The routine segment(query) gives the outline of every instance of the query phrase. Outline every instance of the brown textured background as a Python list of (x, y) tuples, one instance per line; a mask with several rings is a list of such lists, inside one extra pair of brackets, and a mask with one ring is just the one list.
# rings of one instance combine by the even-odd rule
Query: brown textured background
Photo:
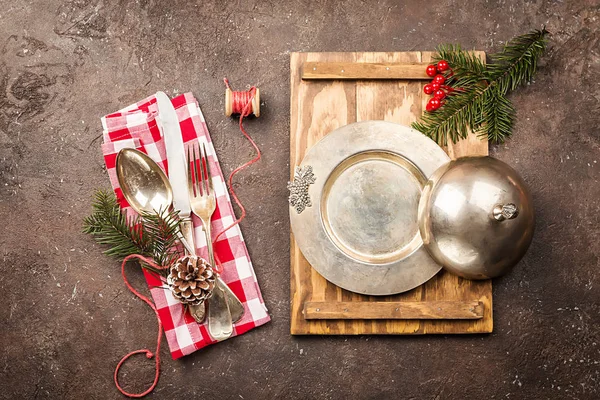
[[(0, 249), (3, 264), (0, 275), (0, 399), (103, 399), (120, 398), (111, 381), (115, 363), (129, 350), (154, 346), (156, 323), (149, 308), (128, 293), (119, 275), (119, 263), (102, 255), (101, 249), (79, 231), (95, 188), (109, 187), (99, 148), (101, 116), (162, 89), (171, 95), (191, 90), (199, 100), (226, 172), (249, 158), (252, 154), (233, 120), (223, 117), (223, 75), (239, 90), (254, 82), (262, 89), (262, 117), (247, 124), (265, 154), (262, 162), (243, 174), (236, 183), (250, 213), (242, 227), (273, 322), (242, 336), (174, 362), (163, 347), (163, 372), (153, 398), (257, 399), (268, 398), (328, 399), (461, 399), (597, 399), (600, 395), (600, 204), (600, 135), (599, 131), (600, 11), (599, 1), (493, 1), (458, 4), (443, 0), (427, 5), (421, 1), (286, 1), (250, 2), (51, 0), (37, 2), (0, 0)], [(537, 209), (537, 231), (529, 253), (511, 274), (494, 282), (495, 332), (488, 336), (364, 337), (290, 337), (289, 332), (289, 231), (286, 184), (289, 170), (289, 52), (294, 51), (387, 51), (432, 50), (439, 42), (460, 42), (467, 48), (496, 51), (504, 40), (545, 24), (554, 37), (534, 83), (511, 96), (519, 113), (512, 140), (491, 149), (492, 154), (517, 168), (532, 189)], [(152, 364), (140, 356), (124, 369), (128, 390), (142, 390), (151, 382)]]

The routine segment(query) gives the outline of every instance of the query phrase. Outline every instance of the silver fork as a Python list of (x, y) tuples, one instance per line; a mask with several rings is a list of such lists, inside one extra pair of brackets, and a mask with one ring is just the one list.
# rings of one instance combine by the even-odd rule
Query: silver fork
[[(201, 219), (206, 237), (209, 259), (211, 265), (215, 266), (213, 248), (211, 234), (211, 217), (215, 210), (216, 206), (216, 200), (210, 170), (209, 161), (206, 156), (206, 151), (203, 144), (201, 150), (197, 143), (188, 148), (188, 165), (189, 169), (188, 178), (188, 186), (190, 201), (192, 212)], [(216, 284), (209, 302), (208, 313), (208, 324), (209, 332), (214, 339), (218, 341), (224, 340), (232, 336), (233, 328), (231, 312), (222, 285)]]

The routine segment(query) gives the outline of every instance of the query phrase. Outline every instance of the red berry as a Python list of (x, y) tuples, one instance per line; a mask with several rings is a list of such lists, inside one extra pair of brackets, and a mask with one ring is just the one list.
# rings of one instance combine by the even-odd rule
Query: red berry
[(434, 97), (436, 99), (441, 100), (445, 98), (446, 97), (446, 93), (441, 89), (440, 89), (436, 91), (435, 90)]
[(443, 75), (439, 74), (438, 74), (434, 76), (433, 82), (439, 83), (441, 85), (445, 83), (445, 77)]
[(434, 92), (440, 89), (441, 86), (442, 85), (436, 82), (433, 82), (430, 84), (433, 89)]
[(426, 84), (423, 89), (425, 94), (430, 95), (434, 92), (434, 90), (431, 84)]
[(440, 73), (441, 72), (445, 71), (449, 69), (449, 65), (447, 61), (443, 60), (440, 60), (437, 64), (437, 69)]
[(438, 109), (441, 105), (441, 103), (439, 99), (433, 98), (431, 99), (430, 99), (426, 106), (426, 110), (429, 111), (434, 111)]
[(426, 69), (426, 74), (431, 77), (435, 76), (437, 73), (437, 69), (436, 65), (435, 65), (431, 64), (433, 65), (428, 65)]

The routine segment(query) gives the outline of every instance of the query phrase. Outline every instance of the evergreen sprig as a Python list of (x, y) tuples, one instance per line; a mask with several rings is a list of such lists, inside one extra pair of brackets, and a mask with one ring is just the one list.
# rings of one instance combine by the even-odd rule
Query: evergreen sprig
[(173, 210), (171, 211), (164, 211), (157, 213), (142, 213), (142, 224), (149, 237), (150, 253), (158, 265), (165, 266), (173, 264), (179, 257), (179, 253), (176, 247), (180, 230), (180, 223), (178, 211)]
[(455, 76), (466, 76), (478, 78), (479, 81), (484, 78), (485, 69), (485, 65), (478, 56), (471, 52), (463, 51), (459, 44), (443, 44), (438, 46), (437, 53), (434, 57), (435, 61), (445, 60), (452, 66)]
[(95, 199), (92, 205), (93, 210), (92, 214), (85, 218), (83, 232), (92, 235), (99, 244), (111, 246), (103, 253), (121, 259), (131, 254), (138, 252), (146, 256), (150, 250), (149, 241), (150, 237), (144, 232), (144, 226), (139, 223), (139, 217), (127, 217), (125, 213), (122, 213), (114, 194), (103, 190), (98, 190), (95, 195)]
[[(122, 259), (131, 254), (138, 254), (153, 258), (156, 263), (162, 266), (171, 265), (178, 257), (176, 246), (180, 229), (180, 223), (177, 211), (168, 211), (156, 213), (144, 213), (140, 216), (127, 217), (120, 208), (114, 193), (103, 190), (97, 190), (92, 206), (93, 210), (92, 214), (84, 219), (83, 232), (92, 235), (98, 243), (110, 246), (103, 252), (107, 255)], [(146, 265), (146, 268), (153, 269)]]
[(465, 51), (458, 45), (442, 45), (437, 48), (436, 60), (446, 60), (452, 68), (452, 73), (447, 75), (447, 84), (456, 89), (446, 98), (444, 106), (433, 112), (427, 112), (419, 121), (412, 124), (413, 128), (420, 131), (441, 145), (446, 145), (449, 137), (454, 142), (467, 137), (470, 131), (480, 136), (487, 136), (488, 140), (500, 143), (510, 136), (516, 111), (506, 96), (510, 92), (522, 84), (530, 81), (536, 72), (538, 60), (545, 51), (547, 31), (543, 28), (512, 39), (501, 52), (490, 56), (490, 63), (485, 64), (472, 53)]

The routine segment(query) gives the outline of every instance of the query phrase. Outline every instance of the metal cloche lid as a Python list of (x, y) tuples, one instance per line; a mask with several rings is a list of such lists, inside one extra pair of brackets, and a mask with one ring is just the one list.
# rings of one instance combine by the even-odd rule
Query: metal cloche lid
[(532, 198), (525, 184), (516, 171), (503, 162), (491, 157), (465, 157), (450, 162), (441, 167), (431, 176), (424, 189), (419, 204), (419, 228), (425, 247), (436, 261), (450, 271), (462, 277), (470, 279), (485, 279), (499, 276), (509, 271), (525, 254), (532, 240), (535, 222)]

